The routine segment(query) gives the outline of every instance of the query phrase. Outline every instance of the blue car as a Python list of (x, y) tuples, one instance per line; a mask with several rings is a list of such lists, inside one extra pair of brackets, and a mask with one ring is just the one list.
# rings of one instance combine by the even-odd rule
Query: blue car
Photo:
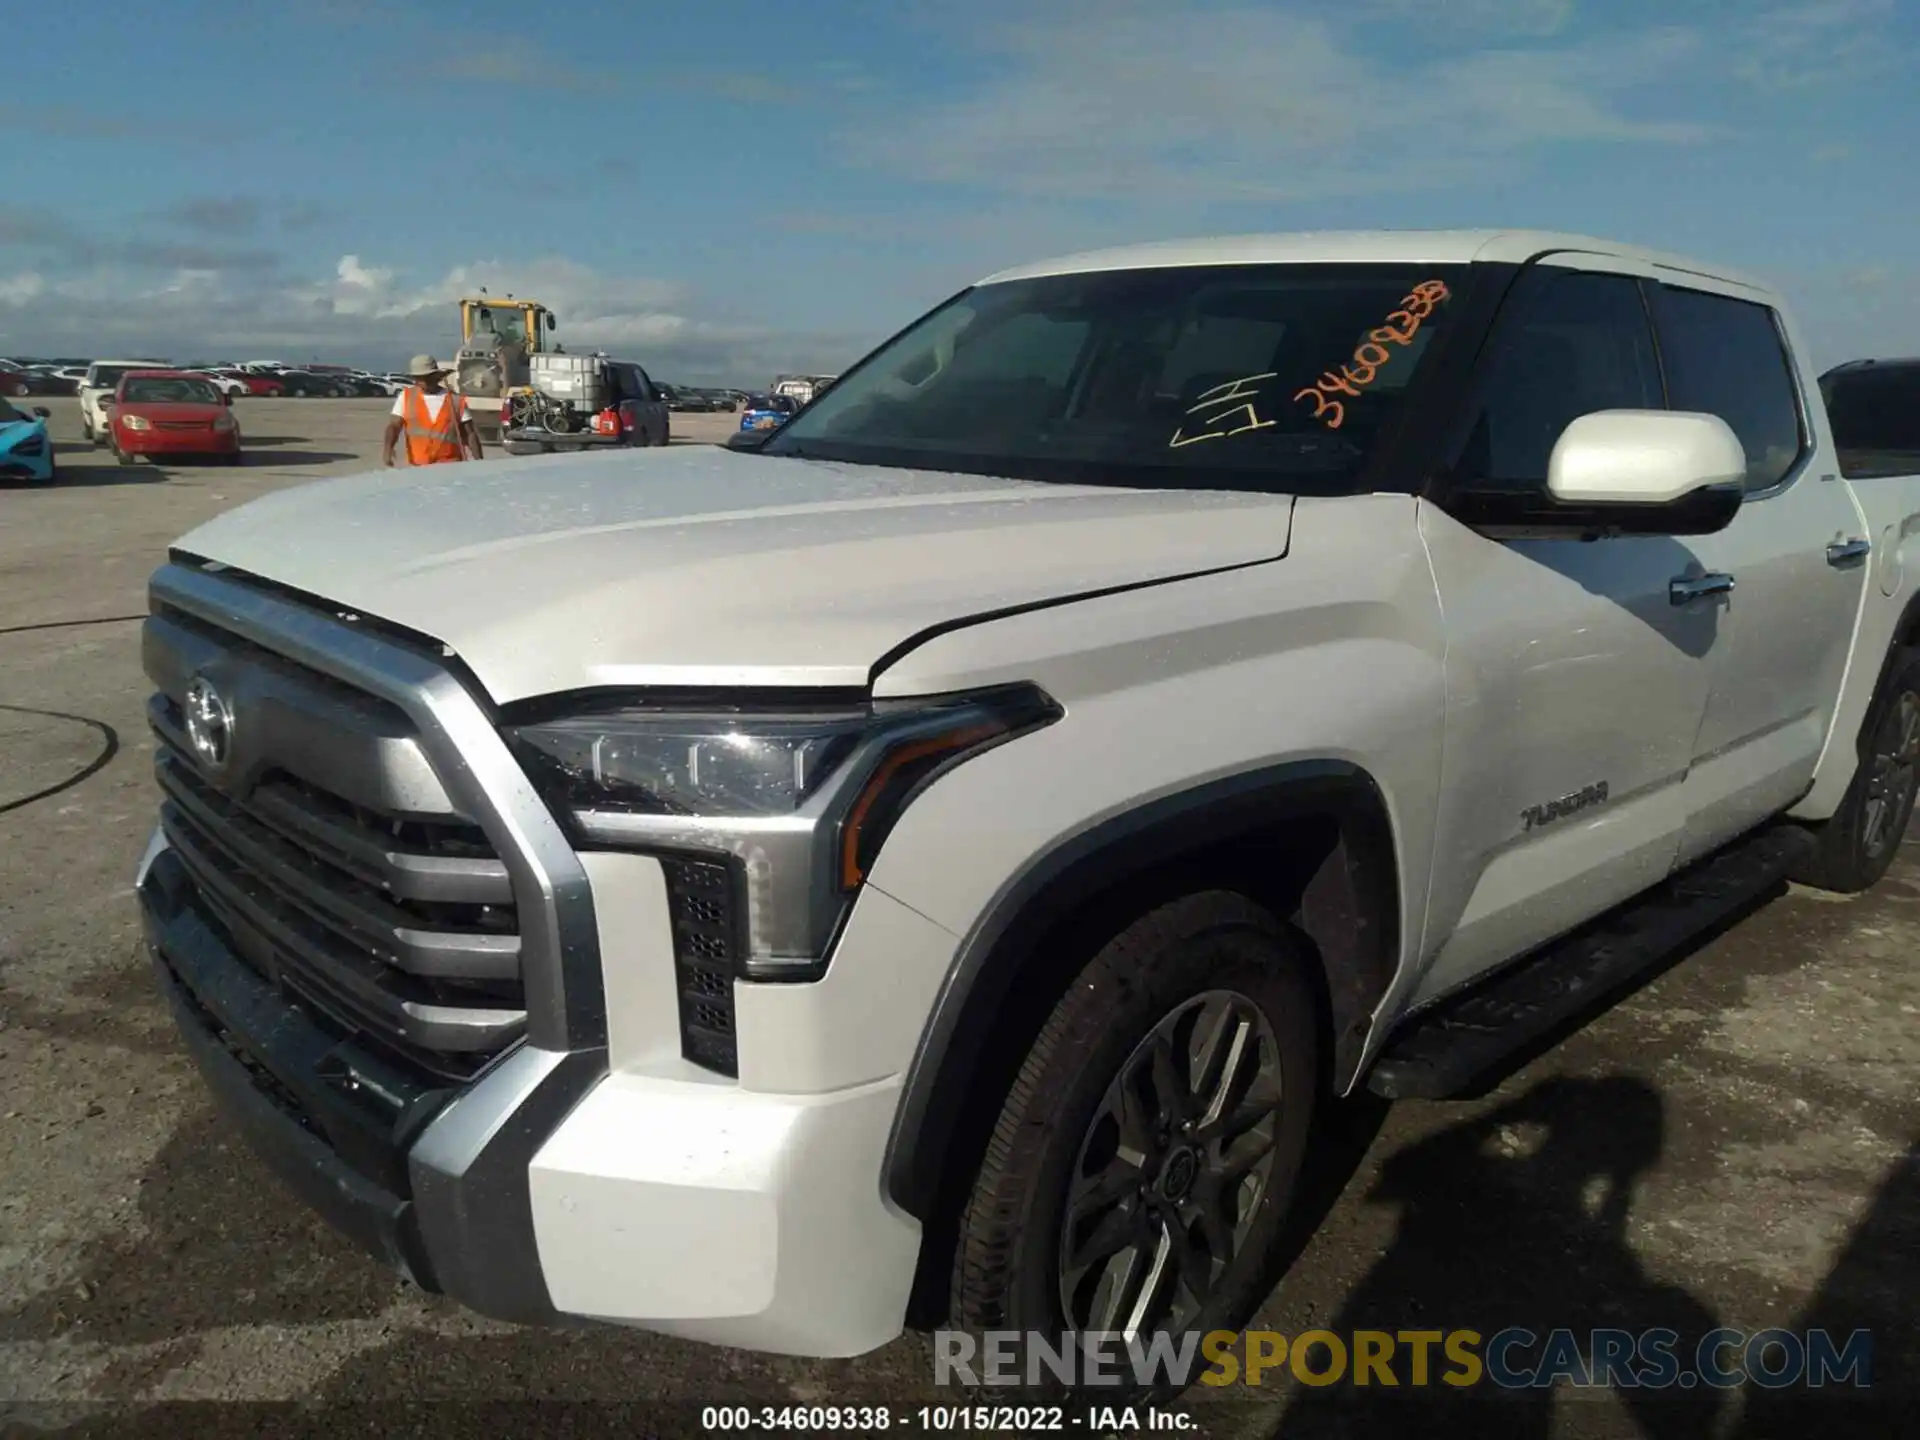
[(34, 407), (30, 413), (17, 408), (4, 399), (0, 399), (0, 479), (24, 479), (29, 483), (51, 484), (57, 479), (54, 447), (46, 423), (50, 413), (45, 407)]
[(791, 397), (780, 395), (754, 394), (748, 396), (743, 408), (739, 428), (742, 432), (761, 431), (776, 429), (795, 413), (799, 407)]

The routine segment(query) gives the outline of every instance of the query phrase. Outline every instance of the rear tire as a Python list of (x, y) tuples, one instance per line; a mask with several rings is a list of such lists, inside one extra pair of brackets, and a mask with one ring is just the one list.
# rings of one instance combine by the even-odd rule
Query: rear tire
[(1240, 1330), (1269, 1291), (1319, 1095), (1318, 1006), (1298, 944), (1272, 914), (1235, 892), (1188, 895), (1149, 913), (1111, 940), (1075, 978), (1041, 1030), (1008, 1093), (962, 1215), (953, 1284), (954, 1314), (963, 1329), (1038, 1331), (1055, 1343), (1064, 1332)]
[(1896, 654), (1863, 723), (1858, 747), (1859, 765), (1835, 815), (1812, 827), (1819, 843), (1810, 861), (1792, 876), (1803, 884), (1838, 893), (1860, 893), (1880, 881), (1897, 856), (1912, 817), (1920, 781), (1920, 649), (1907, 648)]

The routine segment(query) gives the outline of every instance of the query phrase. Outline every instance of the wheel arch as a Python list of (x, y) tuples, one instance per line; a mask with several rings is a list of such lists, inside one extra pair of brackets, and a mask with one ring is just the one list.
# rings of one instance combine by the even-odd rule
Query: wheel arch
[(1193, 787), (1109, 818), (1031, 859), (999, 892), (965, 935), (916, 1047), (887, 1146), (881, 1181), (890, 1201), (922, 1222), (925, 1237), (910, 1319), (933, 1324), (943, 1315), (959, 1206), (1020, 1060), (1079, 964), (1140, 914), (1191, 889), (1236, 889), (1269, 908), (1302, 939), (1319, 997), (1328, 1083), (1337, 1093), (1357, 1070), (1372, 1013), (1391, 982), (1399, 959), (1401, 899), (1393, 827), (1381, 789), (1363, 768), (1345, 760), (1291, 761)]

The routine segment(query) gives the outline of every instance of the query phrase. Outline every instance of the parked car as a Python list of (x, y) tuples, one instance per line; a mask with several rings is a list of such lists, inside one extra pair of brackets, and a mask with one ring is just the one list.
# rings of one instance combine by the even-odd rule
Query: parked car
[(0, 395), (10, 395), (16, 398), (37, 395), (73, 395), (77, 388), (74, 382), (59, 374), (53, 367), (27, 366), (19, 369), (0, 373)]
[(212, 373), (216, 376), (236, 381), (242, 386), (245, 394), (254, 397), (277, 397), (284, 393), (284, 383), (275, 375), (229, 367)]
[(710, 413), (716, 408), (712, 400), (702, 393), (686, 387), (663, 384), (659, 388), (663, 393), (670, 410), (688, 413)]
[(110, 440), (106, 412), (122, 378), (131, 371), (166, 368), (148, 359), (96, 360), (89, 365), (78, 389), (82, 430), (85, 439), (95, 446), (106, 446)]
[(121, 377), (109, 413), (109, 445), (121, 465), (133, 465), (138, 458), (199, 457), (227, 464), (241, 463), (240, 430), (231, 408), (231, 400), (202, 375), (172, 370), (134, 370)]
[[(185, 536), (152, 580), (144, 639), (162, 804), (135, 883), (157, 980), (213, 1095), (269, 1168), (385, 1262), (500, 1320), (593, 1318), (724, 1344), (844, 1358), (887, 1344), (910, 1322), (1046, 1336), (1240, 1330), (1315, 1213), (1317, 1119), (1348, 1095), (1460, 1097), (1792, 876), (1836, 893), (1870, 888), (1899, 853), (1920, 776), (1920, 475), (1843, 478), (1799, 330), (1776, 294), (1719, 266), (1578, 236), (1484, 231), (1235, 237), (1076, 256), (988, 278), (908, 326), (778, 430), (658, 455), (497, 462), (424, 485), (326, 481), (228, 510)], [(1552, 1143), (1618, 1149), (1622, 1116), (1595, 1106)]]
[(1820, 386), (1834, 434), (1843, 474), (1852, 480), (1920, 472), (1920, 358), (1880, 360), (1864, 359), (1837, 366), (1821, 377)]
[(340, 398), (346, 392), (341, 382), (333, 377), (302, 370), (289, 369), (278, 372), (277, 376), (284, 395), (295, 398), (319, 397), (324, 398)]
[(776, 429), (799, 410), (799, 403), (786, 395), (757, 394), (748, 396), (741, 412), (739, 431), (752, 432)]
[(86, 366), (77, 367), (61, 365), (52, 367), (45, 372), (55, 388), (50, 389), (47, 393), (65, 396), (76, 396), (81, 383), (84, 379)]
[(25, 366), (10, 359), (0, 359), (0, 396), (22, 397), (30, 393), (25, 377)]
[(13, 406), (5, 397), (0, 397), (0, 477), (25, 480), (30, 484), (51, 484), (57, 482), (57, 456), (47, 425), (50, 413), (44, 406), (26, 410)]
[(179, 373), (189, 375), (205, 380), (216, 388), (220, 394), (231, 399), (250, 393), (248, 385), (241, 379), (216, 371), (183, 367)]

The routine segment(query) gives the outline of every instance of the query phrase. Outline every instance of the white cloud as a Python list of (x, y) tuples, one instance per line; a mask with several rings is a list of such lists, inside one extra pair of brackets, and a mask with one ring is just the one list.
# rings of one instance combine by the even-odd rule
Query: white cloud
[[(1508, 174), (1516, 157), (1558, 142), (1677, 144), (1705, 139), (1710, 132), (1683, 110), (1691, 88), (1670, 83), (1701, 58), (1700, 36), (1671, 27), (1570, 45), (1463, 52), (1456, 41), (1448, 55), (1399, 66), (1380, 61), (1354, 41), (1379, 34), (1377, 27), (1355, 32), (1305, 9), (1152, 7), (1119, 2), (1097, 19), (1015, 21), (999, 34), (1000, 76), (964, 98), (926, 108), (895, 126), (846, 136), (851, 155), (913, 176), (1056, 197), (1119, 200), (1137, 204), (1313, 198), (1421, 189)], [(1506, 1), (1506, 11), (1550, 18), (1559, 8)]]
[(46, 278), (36, 272), (30, 271), (0, 279), (0, 306), (23, 306), (36, 300), (48, 290)]

